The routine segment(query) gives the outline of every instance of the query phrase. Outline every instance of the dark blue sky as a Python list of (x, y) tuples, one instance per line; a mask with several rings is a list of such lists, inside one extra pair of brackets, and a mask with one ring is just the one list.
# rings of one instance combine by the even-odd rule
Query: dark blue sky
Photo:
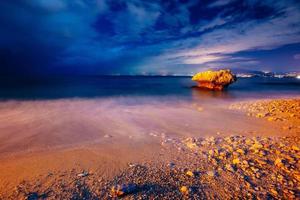
[(0, 5), (0, 74), (125, 74), (188, 74), (211, 68), (222, 68), (281, 71), (300, 71), (300, 1), (285, 0), (266, 1), (256, 0), (239, 1), (229, 0), (203, 1), (197, 0), (72, 0), (1, 0)]

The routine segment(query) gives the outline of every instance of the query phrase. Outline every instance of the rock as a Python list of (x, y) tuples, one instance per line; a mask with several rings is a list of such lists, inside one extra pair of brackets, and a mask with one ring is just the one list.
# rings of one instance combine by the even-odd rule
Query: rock
[(174, 168), (175, 167), (175, 163), (170, 162), (168, 165), (170, 168)]
[(275, 189), (271, 189), (270, 191), (273, 195), (277, 196), (278, 194), (278, 193)]
[(292, 150), (296, 151), (300, 151), (299, 147), (298, 147), (294, 145), (290, 148), (292, 148)]
[(218, 161), (216, 159), (212, 158), (210, 161), (213, 166), (214, 164), (214, 166), (218, 165)]
[(106, 134), (105, 133), (104, 138), (111, 138), (112, 136), (108, 134)]
[(236, 152), (242, 155), (246, 154), (244, 153), (246, 152), (242, 149), (237, 149)]
[(280, 167), (282, 167), (283, 166), (282, 159), (278, 158), (274, 161), (275, 166)]
[(188, 171), (187, 170), (186, 175), (190, 177), (194, 177), (195, 176), (193, 172), (192, 171)]
[(268, 121), (276, 121), (278, 119), (275, 117), (268, 117)]
[(252, 150), (257, 150), (262, 148), (263, 146), (258, 142), (254, 143), (250, 148)]
[(241, 161), (237, 158), (233, 159), (232, 163), (235, 165), (239, 164), (240, 162)]
[(86, 171), (83, 172), (76, 175), (79, 177), (85, 177), (89, 175), (90, 174)]
[(25, 197), (25, 200), (38, 200), (39, 198), (39, 197), (38, 193), (34, 192), (30, 193), (26, 196), (28, 197)]
[(248, 166), (249, 166), (249, 165), (248, 161), (244, 160), (242, 163), (244, 164), (242, 165)]
[(231, 164), (226, 164), (225, 167), (225, 169), (231, 172), (234, 172), (235, 171)]
[(262, 157), (266, 156), (267, 152), (266, 154), (266, 151), (259, 151), (259, 156)]
[(208, 176), (213, 177), (217, 174), (216, 173), (215, 171), (208, 171), (207, 174)]
[(180, 192), (184, 195), (188, 195), (189, 194), (189, 190), (187, 186), (183, 186), (180, 188)]
[(215, 143), (215, 139), (212, 135), (211, 137), (206, 138), (207, 141), (211, 143)]
[(198, 83), (198, 87), (213, 90), (222, 90), (227, 87), (231, 84), (236, 81), (236, 76), (232, 74), (233, 73), (229, 70), (221, 70), (217, 71), (210, 71), (202, 72), (195, 74), (192, 78), (193, 81), (197, 81)]
[(256, 116), (256, 118), (262, 118), (266, 116), (264, 113), (257, 113)]
[(255, 160), (258, 164), (262, 165), (266, 165), (268, 163), (266, 161), (257, 159)]
[(251, 170), (255, 173), (256, 173), (260, 170), (259, 169), (254, 167), (250, 167)]
[(189, 148), (192, 149), (197, 148), (198, 147), (194, 138), (188, 138), (184, 140), (185, 145)]
[(128, 194), (135, 192), (137, 190), (137, 186), (134, 184), (130, 184), (126, 185), (125, 184), (121, 185), (116, 185), (111, 188), (111, 196), (114, 197), (120, 197), (125, 195)]
[(127, 165), (131, 168), (138, 166), (139, 165), (134, 163), (130, 163)]
[(154, 137), (158, 137), (158, 135), (152, 132), (150, 132), (149, 135)]

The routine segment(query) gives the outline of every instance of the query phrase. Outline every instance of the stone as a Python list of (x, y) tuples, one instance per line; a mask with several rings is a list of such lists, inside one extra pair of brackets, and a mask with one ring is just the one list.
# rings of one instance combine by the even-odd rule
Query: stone
[(192, 80), (198, 82), (198, 87), (213, 90), (222, 90), (227, 87), (231, 84), (235, 82), (237, 80), (235, 74), (234, 76), (230, 70), (220, 70), (218, 71), (208, 71), (202, 72), (195, 74), (192, 78)]
[(184, 140), (185, 145), (189, 148), (192, 149), (197, 148), (198, 147), (196, 143), (194, 138), (188, 138)]
[(264, 113), (257, 113), (256, 116), (256, 118), (262, 118), (266, 116)]
[(83, 172), (76, 175), (79, 177), (85, 177), (89, 175), (90, 174), (86, 171)]
[(209, 150), (208, 153), (211, 157), (212, 156), (214, 155), (214, 151), (213, 150)]
[(247, 145), (251, 145), (253, 143), (251, 139), (246, 139), (245, 142)]
[(126, 185), (125, 184), (121, 185), (116, 185), (111, 188), (111, 196), (114, 197), (121, 197), (127, 194), (128, 194), (132, 193), (137, 190), (137, 186), (134, 184), (130, 184)]
[(218, 165), (218, 161), (215, 159), (213, 158), (210, 160), (211, 164), (216, 165), (214, 166)]
[(193, 172), (192, 171), (188, 171), (187, 170), (186, 175), (190, 177), (194, 177), (195, 176)]
[(240, 162), (241, 161), (237, 158), (233, 159), (232, 163), (235, 165), (239, 164)]
[(213, 177), (217, 174), (216, 173), (215, 171), (208, 171), (207, 174), (208, 176)]
[(275, 166), (280, 167), (282, 167), (283, 166), (282, 159), (278, 158), (274, 161)]
[(172, 163), (172, 162), (167, 165), (171, 168), (175, 167), (175, 163)]
[(246, 152), (242, 149), (237, 149), (236, 152), (242, 155), (246, 154), (244, 153)]
[(244, 160), (242, 163), (247, 166), (249, 166), (249, 165), (248, 161)]
[(30, 192), (26, 197), (25, 200), (36, 200), (41, 199), (38, 197), (40, 197), (38, 193), (34, 192)]
[(104, 138), (111, 138), (112, 136), (108, 134), (106, 134), (105, 133)]
[(268, 121), (276, 121), (279, 120), (275, 117), (268, 117)]
[(189, 193), (189, 188), (187, 186), (183, 186), (180, 188), (180, 192), (184, 195), (188, 195)]
[(255, 173), (256, 173), (260, 170), (259, 169), (254, 167), (250, 167), (251, 170)]
[(250, 149), (253, 150), (257, 150), (263, 147), (260, 143), (257, 142), (253, 144)]
[(274, 189), (272, 188), (270, 191), (272, 194), (277, 196), (278, 194), (278, 192)]
[(292, 148), (292, 150), (296, 151), (300, 151), (299, 147), (298, 147), (294, 145), (290, 148)]
[(225, 167), (225, 169), (231, 172), (234, 172), (234, 169), (231, 164), (226, 164)]
[(131, 168), (138, 166), (138, 165), (134, 163), (130, 163), (127, 165)]
[(268, 163), (266, 161), (257, 159), (255, 160), (258, 164), (262, 165), (266, 165)]

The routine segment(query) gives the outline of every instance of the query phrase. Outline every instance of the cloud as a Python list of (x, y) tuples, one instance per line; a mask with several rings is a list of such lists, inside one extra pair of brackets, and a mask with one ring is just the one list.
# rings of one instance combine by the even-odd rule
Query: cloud
[(218, 0), (214, 2), (213, 2), (207, 6), (210, 8), (215, 7), (224, 6), (232, 2), (234, 0)]
[[(204, 64), (214, 61), (224, 61), (228, 56), (239, 52), (252, 50), (273, 49), (285, 45), (300, 42), (300, 34), (299, 36), (300, 28), (300, 14), (298, 9), (293, 7), (288, 7), (284, 10), (285, 14), (278, 17), (273, 17), (267, 20), (259, 22), (255, 20), (249, 20), (248, 22), (238, 23), (215, 29), (196, 38), (189, 38), (179, 43), (184, 44), (188, 47), (174, 50), (169, 54), (164, 55), (164, 57), (171, 58), (176, 58), (176, 60), (181, 60), (183, 64)], [(195, 45), (191, 49), (190, 44)], [(208, 28), (215, 25), (208, 25)], [(217, 22), (220, 19), (216, 18)]]
[(64, 10), (67, 6), (66, 2), (62, 0), (50, 0), (52, 1), (44, 0), (28, 0), (23, 2), (27, 3), (26, 4), (33, 8), (37, 10), (41, 10), (49, 12), (55, 12)]
[[(0, 73), (8, 69), (16, 73), (27, 72), (66, 72), (79, 71), (83, 73), (86, 69), (90, 73), (141, 73), (148, 72), (189, 73), (202, 67), (206, 67), (229, 65), (233, 67), (240, 66), (255, 66), (272, 57), (257, 53), (263, 50), (271, 51), (289, 44), (300, 44), (300, 5), (292, 1), (265, 1), (247, 0), (242, 3), (238, 1), (215, 1), (205, 2), (198, 0), (143, 1), (139, 0), (93, 0), (89, 1), (81, 0), (68, 1), (64, 0), (55, 0), (51, 1), (41, 0), (23, 1), (0, 1), (0, 8)], [(298, 63), (286, 61), (294, 69)], [(291, 56), (297, 53), (290, 51)], [(250, 56), (249, 52), (254, 52)], [(272, 59), (281, 59), (277, 57)]]
[(294, 59), (296, 60), (300, 60), (300, 54), (296, 54), (295, 56), (294, 54)]

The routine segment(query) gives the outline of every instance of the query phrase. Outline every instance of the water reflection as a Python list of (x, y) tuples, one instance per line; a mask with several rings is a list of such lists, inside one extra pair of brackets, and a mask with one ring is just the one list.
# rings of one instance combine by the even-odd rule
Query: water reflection
[(218, 91), (213, 91), (201, 88), (195, 86), (195, 87), (190, 88), (192, 89), (192, 96), (193, 100), (200, 100), (202, 101), (216, 99), (229, 100), (235, 98), (235, 97), (234, 93), (228, 90)]

